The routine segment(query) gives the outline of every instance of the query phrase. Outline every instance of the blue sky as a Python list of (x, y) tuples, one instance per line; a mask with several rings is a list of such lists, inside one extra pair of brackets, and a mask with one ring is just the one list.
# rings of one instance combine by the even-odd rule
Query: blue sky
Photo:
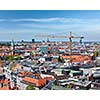
[[(0, 13), (0, 40), (12, 40), (10, 39), (19, 40), (30, 40), (35, 37), (34, 36), (34, 35), (38, 34), (45, 34), (62, 35), (66, 35), (68, 36), (70, 31), (72, 31), (73, 35), (78, 36), (82, 36), (86, 37), (83, 39), (86, 41), (99, 41), (100, 37), (100, 11), (98, 10), (61, 10), (29, 10), (21, 10), (17, 11), (13, 10), (1, 10)], [(35, 38), (38, 40), (39, 40), (39, 38)], [(42, 38), (41, 38), (42, 40), (44, 39)], [(67, 39), (62, 39), (65, 40)]]

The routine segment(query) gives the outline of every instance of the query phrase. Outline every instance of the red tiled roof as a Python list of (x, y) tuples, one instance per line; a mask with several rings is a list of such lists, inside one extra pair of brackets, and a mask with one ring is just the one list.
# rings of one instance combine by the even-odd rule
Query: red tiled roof
[(28, 77), (26, 77), (22, 79), (22, 82), (32, 84), (38, 87), (42, 85), (45, 85), (46, 83), (46, 79), (38, 79), (40, 80)]
[[(72, 55), (74, 56), (71, 56), (72, 62), (76, 62), (89, 61), (90, 60), (89, 56), (76, 55)], [(61, 56), (65, 59), (70, 59), (70, 56)]]
[[(7, 86), (3, 86), (1, 89), (0, 87), (0, 90), (10, 90), (8, 85), (9, 81), (7, 79), (5, 80), (1, 80), (0, 83), (3, 83)], [(11, 85), (11, 82), (10, 83)]]
[(0, 88), (0, 90), (10, 90), (8, 86), (2, 86), (4, 87)]

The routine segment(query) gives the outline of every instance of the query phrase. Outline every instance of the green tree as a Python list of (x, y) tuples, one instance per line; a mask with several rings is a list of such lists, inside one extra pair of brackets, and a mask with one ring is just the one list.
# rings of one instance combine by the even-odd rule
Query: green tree
[(59, 56), (58, 58), (58, 62), (64, 63), (65, 62), (64, 59)]
[(98, 57), (99, 54), (98, 51), (94, 51), (94, 56), (95, 60), (97, 56)]
[(72, 83), (68, 84), (67, 87), (68, 89), (72, 89), (73, 86)]
[(35, 90), (35, 87), (32, 85), (28, 85), (26, 88), (26, 90)]

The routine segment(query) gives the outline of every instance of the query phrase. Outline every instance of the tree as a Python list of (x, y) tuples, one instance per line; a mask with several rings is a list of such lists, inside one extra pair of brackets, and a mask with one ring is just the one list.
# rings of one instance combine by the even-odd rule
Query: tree
[(64, 59), (59, 56), (58, 58), (58, 62), (64, 63), (65, 62)]
[(94, 59), (97, 59), (95, 58), (99, 56), (99, 55), (98, 51), (94, 51)]
[(68, 89), (72, 89), (73, 86), (72, 83), (68, 84), (67, 87)]
[(26, 90), (35, 90), (35, 87), (32, 85), (28, 85), (26, 88)]

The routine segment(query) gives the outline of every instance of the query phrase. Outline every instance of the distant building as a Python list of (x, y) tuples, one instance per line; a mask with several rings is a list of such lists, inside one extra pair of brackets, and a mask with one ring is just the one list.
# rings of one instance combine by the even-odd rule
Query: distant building
[(32, 43), (35, 43), (35, 39), (32, 39)]
[(97, 57), (96, 59), (98, 64), (100, 65), (100, 57)]
[(41, 52), (46, 53), (48, 53), (48, 46), (40, 46), (40, 48)]

